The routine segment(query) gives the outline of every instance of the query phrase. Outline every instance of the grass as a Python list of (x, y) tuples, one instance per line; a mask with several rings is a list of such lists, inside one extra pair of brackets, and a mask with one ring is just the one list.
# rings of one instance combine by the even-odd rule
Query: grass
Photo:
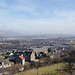
[[(57, 69), (57, 64), (55, 64), (53, 65), (44, 67), (40, 67), (38, 70), (38, 75), (40, 75), (48, 73), (55, 73)], [(37, 69), (33, 68), (35, 69), (33, 69), (26, 71), (15, 74), (13, 75), (37, 75)], [(61, 66), (63, 66), (63, 63), (59, 63), (58, 65), (58, 69), (61, 69)]]

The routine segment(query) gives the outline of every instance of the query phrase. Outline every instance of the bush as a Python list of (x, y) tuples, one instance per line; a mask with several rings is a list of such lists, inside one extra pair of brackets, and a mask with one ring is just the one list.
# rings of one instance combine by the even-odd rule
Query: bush
[(27, 70), (31, 69), (30, 64), (28, 62), (26, 65), (25, 63), (24, 69)]

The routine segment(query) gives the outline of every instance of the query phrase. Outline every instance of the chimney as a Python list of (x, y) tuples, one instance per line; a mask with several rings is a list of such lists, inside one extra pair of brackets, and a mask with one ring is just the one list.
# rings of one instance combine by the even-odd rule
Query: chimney
[(2, 62), (2, 65), (4, 65), (4, 62)]

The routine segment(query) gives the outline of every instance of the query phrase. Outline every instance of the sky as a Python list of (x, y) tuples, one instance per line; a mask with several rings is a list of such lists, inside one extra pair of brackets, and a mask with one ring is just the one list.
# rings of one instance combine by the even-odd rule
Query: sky
[(24, 35), (37, 34), (75, 34), (75, 0), (0, 0), (0, 30), (8, 30), (13, 31), (24, 34)]

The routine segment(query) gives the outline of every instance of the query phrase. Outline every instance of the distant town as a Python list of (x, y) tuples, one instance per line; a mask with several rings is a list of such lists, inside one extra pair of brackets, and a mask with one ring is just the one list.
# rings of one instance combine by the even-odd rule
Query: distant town
[[(71, 47), (74, 48), (75, 48), (75, 37), (58, 37), (52, 36), (54, 37), (49, 38), (51, 37), (44, 38), (42, 37), (37, 38), (39, 37), (35, 38), (36, 37), (32, 38), (34, 37), (30, 38), (0, 38), (0, 74), (8, 74), (10, 75), (18, 73), (22, 71), (23, 71), (34, 68), (42, 67), (46, 65), (46, 66), (49, 65), (54, 64), (60, 62), (58, 63), (65, 61), (63, 62), (67, 62), (67, 59), (69, 55), (69, 50), (70, 52)], [(61, 59), (62, 58), (64, 59)]]

